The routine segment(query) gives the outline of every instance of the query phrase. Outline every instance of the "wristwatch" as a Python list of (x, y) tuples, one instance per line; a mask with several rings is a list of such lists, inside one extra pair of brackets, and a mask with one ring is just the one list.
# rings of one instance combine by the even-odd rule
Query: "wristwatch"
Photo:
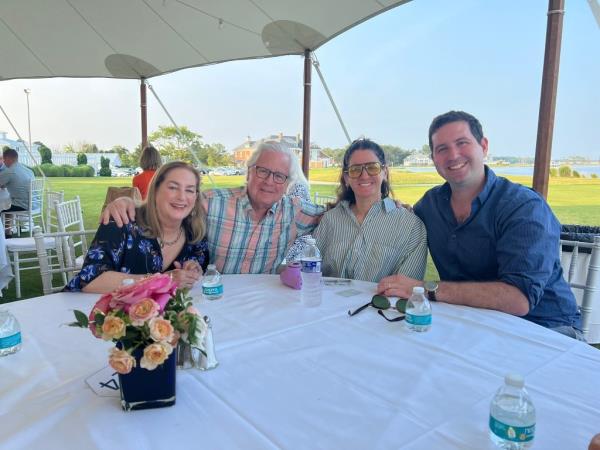
[(436, 292), (438, 289), (438, 282), (434, 281), (426, 281), (424, 284), (424, 288), (426, 292), (427, 296), (430, 301), (436, 301)]

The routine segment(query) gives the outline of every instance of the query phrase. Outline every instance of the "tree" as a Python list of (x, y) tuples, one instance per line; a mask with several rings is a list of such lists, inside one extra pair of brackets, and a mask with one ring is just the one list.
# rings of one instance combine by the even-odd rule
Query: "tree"
[(119, 145), (114, 145), (109, 151), (109, 152), (118, 154), (121, 161), (121, 167), (126, 167), (133, 168), (138, 167), (141, 154), (141, 146), (138, 145), (133, 152), (129, 151), (126, 147)]
[(39, 153), (41, 158), (41, 164), (52, 164), (52, 151), (46, 146), (43, 143), (39, 142), (35, 142), (39, 145), (38, 150)]
[(327, 157), (333, 160), (334, 164), (339, 166), (342, 165), (343, 161), (343, 157), (345, 152), (345, 148), (325, 148), (321, 150), (321, 153)]
[(111, 177), (110, 160), (109, 158), (101, 157), (101, 168), (99, 172), (99, 176), (104, 176)]
[(86, 165), (88, 161), (87, 162), (87, 157), (85, 153), (78, 153), (77, 156), (77, 165)]
[(562, 177), (571, 177), (572, 173), (572, 170), (570, 166), (566, 165), (562, 166), (560, 166), (558, 170), (559, 172), (559, 176)]
[(194, 152), (202, 160), (198, 154), (205, 146), (202, 141), (202, 136), (190, 130), (185, 126), (180, 126), (179, 130), (173, 126), (165, 126), (161, 125), (158, 130), (152, 133), (148, 138), (159, 151), (167, 160), (182, 160), (194, 164), (196, 161), (190, 152)]
[(85, 153), (98, 153), (100, 152), (96, 144), (94, 144), (85, 142), (83, 143), (82, 143), (80, 148), (80, 152)]
[(387, 158), (388, 164), (393, 166), (398, 165), (402, 165), (404, 160), (411, 152), (411, 150), (405, 150), (398, 146), (388, 145), (381, 145), (382, 148), (386, 154)]

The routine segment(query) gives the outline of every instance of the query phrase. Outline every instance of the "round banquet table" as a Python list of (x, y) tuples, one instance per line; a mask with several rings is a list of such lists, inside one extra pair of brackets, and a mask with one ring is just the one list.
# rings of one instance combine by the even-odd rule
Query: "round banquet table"
[(88, 312), (99, 295), (62, 293), (11, 303), (9, 307), (21, 322), (24, 342), (20, 353), (0, 359), (0, 448), (87, 449), (135, 448), (154, 449), (181, 447), (216, 449), (492, 449), (487, 435), (489, 403), (507, 372), (521, 372), (537, 409), (536, 449), (584, 449), (593, 435), (600, 431), (600, 351), (524, 320), (498, 312), (437, 303), (433, 304), (433, 325), (428, 333), (411, 333), (402, 322), (386, 322), (372, 307), (351, 318), (346, 312), (371, 300), (375, 284), (355, 281), (349, 286), (324, 286), (322, 305), (307, 309), (300, 304), (300, 293), (281, 285), (276, 275), (224, 275), (225, 296), (217, 301), (200, 300), (200, 286), (192, 290), (201, 311), (211, 317), (219, 366), (212, 371), (178, 370), (176, 403), (174, 407), (124, 413), (117, 397), (98, 396), (85, 381), (104, 366), (111, 343), (95, 339), (85, 330), (60, 325), (72, 321), (74, 308)]

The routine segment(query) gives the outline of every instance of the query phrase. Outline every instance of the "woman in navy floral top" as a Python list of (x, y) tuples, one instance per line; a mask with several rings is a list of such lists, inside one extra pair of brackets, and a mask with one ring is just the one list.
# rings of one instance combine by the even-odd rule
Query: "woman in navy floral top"
[(183, 162), (171, 162), (161, 167), (157, 172), (150, 186), (146, 203), (137, 209), (136, 214), (137, 222), (132, 222), (120, 228), (113, 222), (100, 226), (85, 258), (82, 269), (65, 287), (65, 291), (78, 291), (102, 293), (109, 292), (120, 286), (124, 278), (137, 279), (152, 273), (165, 272), (171, 274), (180, 287), (190, 287), (199, 280), (209, 261), (208, 249), (205, 236), (205, 212), (201, 205), (199, 189), (200, 175), (193, 167)]

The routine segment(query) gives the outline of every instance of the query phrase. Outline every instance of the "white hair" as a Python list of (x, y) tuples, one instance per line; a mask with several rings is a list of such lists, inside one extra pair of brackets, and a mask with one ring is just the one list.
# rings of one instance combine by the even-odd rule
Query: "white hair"
[(288, 181), (288, 188), (299, 182), (308, 183), (303, 173), (297, 157), (294, 152), (290, 149), (281, 145), (278, 141), (268, 140), (267, 141), (261, 142), (253, 152), (247, 162), (248, 169), (254, 166), (263, 152), (267, 151), (271, 151), (283, 154), (289, 156), (289, 169), (287, 183)]

